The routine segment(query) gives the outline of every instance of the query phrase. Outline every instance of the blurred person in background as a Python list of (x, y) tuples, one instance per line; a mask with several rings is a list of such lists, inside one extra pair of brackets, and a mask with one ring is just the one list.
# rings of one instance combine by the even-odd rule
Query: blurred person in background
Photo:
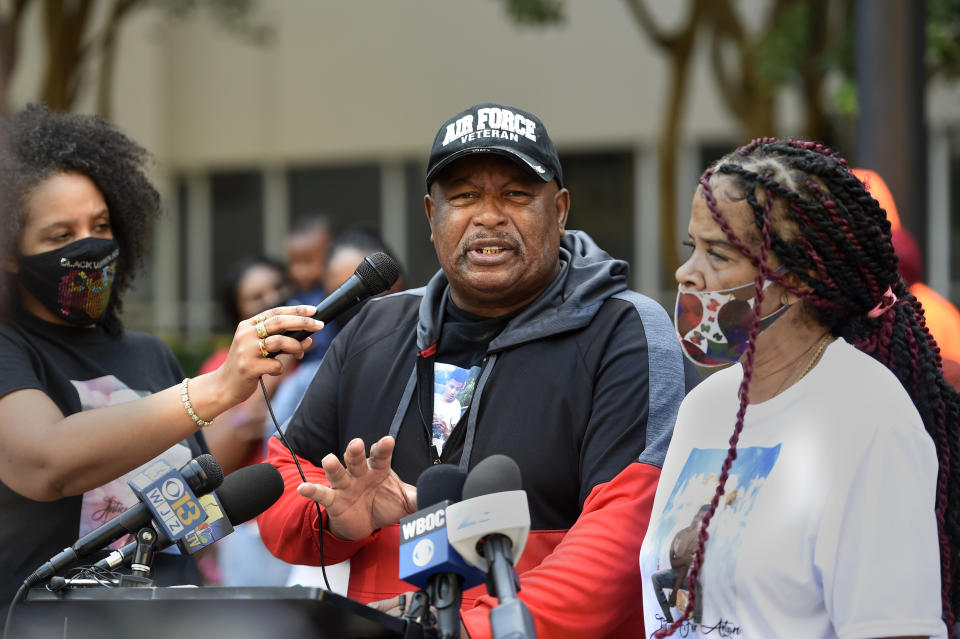
[[(253, 317), (259, 313), (282, 304), (290, 297), (283, 262), (266, 256), (258, 255), (242, 259), (229, 266), (220, 290), (220, 301), (229, 324), (235, 326), (245, 318)], [(204, 434), (211, 449), (226, 473), (263, 459), (263, 425), (268, 416), (262, 392), (256, 392), (243, 402), (223, 413), (214, 425), (205, 430)], [(224, 347), (211, 354), (200, 367), (199, 375), (217, 370), (226, 360), (229, 349)], [(281, 375), (264, 378), (268, 393), (273, 394), (281, 380)], [(288, 358), (283, 360), (286, 374), (294, 367), (295, 360)]]
[[(206, 583), (228, 586), (273, 586), (285, 584), (290, 565), (273, 557), (261, 543), (255, 521), (235, 526), (233, 533), (205, 551), (198, 561)], [(233, 325), (283, 303), (289, 296), (285, 265), (280, 261), (261, 254), (237, 260), (228, 268), (220, 289), (220, 303), (229, 322)], [(226, 472), (261, 461), (265, 453), (264, 438), (270, 434), (263, 431), (269, 413), (262, 392), (259, 387), (249, 398), (223, 413), (204, 433), (211, 450)], [(285, 375), (265, 377), (263, 381), (269, 395), (273, 395), (282, 379), (295, 369), (296, 359), (282, 354)], [(201, 366), (199, 374), (214, 371), (224, 363), (229, 349), (223, 347), (211, 355)]]
[(944, 375), (953, 386), (960, 389), (960, 311), (949, 301), (923, 282), (923, 257), (914, 236), (902, 226), (895, 201), (883, 178), (876, 172), (864, 169), (852, 169), (853, 173), (866, 185), (871, 194), (885, 211), (891, 225), (893, 245), (898, 258), (898, 271), (912, 294), (923, 306), (926, 324), (940, 349)]
[[(676, 328), (687, 356), (703, 366), (728, 366), (700, 383), (681, 404), (640, 555), (646, 636), (811, 637), (944, 637), (958, 601), (960, 552), (957, 510), (960, 487), (960, 394), (944, 380), (935, 343), (925, 328), (923, 311), (900, 278), (885, 212), (840, 158), (819, 143), (762, 138), (726, 155), (703, 174), (693, 197), (688, 232), (689, 259), (677, 269)], [(669, 584), (663, 575), (678, 558), (677, 532), (701, 514), (694, 556), (683, 584)]]
[[(357, 226), (346, 230), (335, 238), (329, 248), (324, 266), (323, 288), (330, 292), (335, 290), (354, 274), (361, 261), (369, 255), (380, 251), (397, 260), (377, 229), (366, 226)], [(283, 380), (272, 401), (275, 416), (281, 425), (292, 415), (311, 381), (330, 343), (339, 331), (361, 310), (368, 300), (347, 309), (331, 320), (324, 330), (327, 335), (325, 340), (319, 340), (311, 349), (311, 354), (304, 357), (295, 370)], [(401, 290), (405, 286), (402, 272), (396, 282), (384, 295)], [(267, 432), (273, 431), (272, 422), (267, 424)]]
[(313, 214), (299, 219), (291, 229), (286, 242), (286, 250), (289, 280), (294, 287), (293, 297), (298, 303), (316, 305), (323, 300), (327, 292), (323, 286), (323, 282), (329, 245), (335, 236), (330, 216), (323, 214)]
[(892, 231), (892, 241), (898, 257), (898, 270), (910, 292), (923, 306), (926, 325), (940, 349), (944, 375), (954, 387), (960, 389), (960, 311), (952, 303), (922, 281), (923, 261), (918, 245), (912, 235), (902, 226)]
[[(0, 209), (5, 275), (12, 300), (0, 306), (0, 506), (5, 522), (0, 528), (0, 606), (3, 615), (20, 583), (49, 558), (138, 501), (126, 482), (137, 470), (160, 457), (176, 468), (208, 449), (200, 429), (255, 392), (259, 375), (280, 375), (285, 365), (265, 355), (281, 351), (299, 358), (312, 339), (300, 341), (277, 334), (286, 330), (319, 330), (312, 306), (276, 308), (239, 323), (224, 364), (213, 372), (187, 380), (172, 352), (158, 338), (125, 329), (121, 320), (122, 298), (144, 258), (149, 221), (160, 212), (160, 197), (143, 172), (149, 156), (144, 149), (102, 119), (90, 116), (55, 114), (43, 105), (30, 105), (7, 122), (8, 153), (0, 170), (0, 192), (7, 198)], [(194, 559), (171, 552), (157, 553), (154, 575), (156, 584), (201, 583)]]
[[(330, 245), (324, 270), (323, 285), (326, 291), (333, 292), (354, 274), (359, 264), (366, 256), (379, 252), (386, 253), (399, 263), (377, 229), (367, 226), (357, 226), (348, 229), (338, 235)], [(294, 372), (284, 378), (272, 402), (275, 415), (281, 425), (293, 414), (321, 362), (323, 353), (318, 352), (319, 357), (305, 358)], [(287, 585), (326, 587), (321, 569), (315, 566), (293, 565), (287, 580)], [(346, 595), (350, 561), (345, 561), (325, 567), (332, 591)], [(361, 309), (369, 300), (364, 301), (347, 309), (328, 323), (324, 330), (335, 336)], [(401, 290), (405, 287), (402, 271), (396, 282), (384, 295)], [(267, 425), (267, 432), (273, 431), (273, 425), (271, 421)], [(314, 346), (319, 351), (322, 346)]]
[[(314, 213), (300, 218), (293, 226), (288, 236), (286, 247), (288, 270), (288, 279), (293, 288), (292, 296), (288, 302), (289, 305), (307, 304), (317, 306), (330, 291), (324, 284), (329, 248), (335, 234), (331, 215)], [(318, 363), (329, 346), (334, 333), (323, 331), (314, 336), (314, 346), (305, 355), (302, 363)]]

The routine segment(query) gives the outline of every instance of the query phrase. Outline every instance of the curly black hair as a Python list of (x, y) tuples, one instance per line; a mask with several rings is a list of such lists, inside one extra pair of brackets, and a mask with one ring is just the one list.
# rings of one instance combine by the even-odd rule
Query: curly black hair
[(8, 150), (2, 162), (0, 191), (4, 193), (5, 204), (0, 215), (0, 254), (14, 257), (18, 255), (18, 245), (26, 214), (25, 202), (36, 187), (54, 174), (79, 173), (91, 179), (101, 192), (107, 205), (114, 237), (119, 246), (119, 256), (111, 296), (104, 314), (99, 322), (110, 335), (120, 335), (124, 329), (119, 315), (122, 310), (122, 295), (129, 287), (145, 255), (149, 222), (161, 211), (160, 196), (144, 172), (151, 157), (145, 149), (99, 116), (55, 113), (43, 104), (31, 104), (16, 114), (6, 123), (5, 132)]

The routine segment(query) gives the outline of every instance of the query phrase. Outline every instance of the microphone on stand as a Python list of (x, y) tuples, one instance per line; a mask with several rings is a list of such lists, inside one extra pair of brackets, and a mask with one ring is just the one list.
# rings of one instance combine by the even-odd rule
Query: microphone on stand
[(78, 540), (43, 564), (24, 581), (24, 586), (28, 588), (46, 579), (77, 561), (81, 557), (101, 549), (126, 533), (136, 533), (153, 522), (159, 531), (172, 540), (178, 540), (202, 524), (206, 516), (196, 496), (205, 494), (218, 487), (223, 480), (222, 468), (212, 455), (202, 454), (176, 470), (164, 460), (156, 460), (128, 482), (140, 502)]
[(522, 489), (521, 473), (515, 461), (504, 455), (493, 455), (478, 463), (467, 476), (463, 488), (463, 501), (447, 507), (447, 530), (450, 543), (462, 556), (466, 562), (486, 572), (488, 592), (500, 601), (490, 614), (492, 636), (497, 639), (536, 638), (536, 632), (532, 617), (526, 605), (516, 596), (521, 586), (514, 564), (523, 552), (530, 529), (530, 517), (526, 493)]
[[(396, 261), (385, 253), (379, 252), (366, 256), (360, 263), (354, 273), (340, 286), (321, 301), (313, 318), (326, 323), (348, 308), (372, 296), (388, 290), (398, 280), (400, 268)], [(300, 341), (310, 336), (312, 332), (304, 331), (282, 331), (282, 335), (292, 337)], [(275, 357), (277, 353), (270, 353), (269, 357)]]
[[(270, 463), (259, 463), (242, 468), (225, 477), (221, 486), (213, 494), (200, 498), (206, 507), (208, 530), (194, 537), (186, 537), (177, 543), (182, 552), (192, 554), (231, 533), (234, 525), (239, 525), (262, 513), (280, 498), (284, 489), (283, 479), (279, 471)], [(94, 564), (94, 568), (113, 569), (124, 564), (130, 564), (135, 558), (137, 551), (137, 542), (131, 542)], [(161, 531), (157, 531), (155, 550), (162, 550), (175, 543)]]
[(437, 626), (440, 639), (457, 639), (460, 635), (460, 609), (462, 590), (483, 582), (485, 577), (483, 572), (467, 564), (448, 541), (446, 510), (449, 505), (460, 500), (461, 491), (466, 475), (455, 466), (447, 464), (438, 464), (427, 468), (417, 480), (417, 493), (418, 511), (400, 520), (399, 578), (426, 591), (430, 602), (437, 610)]

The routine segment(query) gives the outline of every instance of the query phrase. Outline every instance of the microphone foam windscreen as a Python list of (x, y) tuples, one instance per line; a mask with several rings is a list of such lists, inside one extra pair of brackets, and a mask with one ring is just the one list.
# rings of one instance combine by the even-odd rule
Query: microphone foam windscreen
[(231, 523), (235, 525), (245, 522), (263, 512), (279, 499), (285, 489), (281, 473), (270, 463), (258, 463), (239, 469), (226, 477), (220, 489), (216, 491), (224, 513)]
[(358, 266), (355, 273), (364, 284), (371, 295), (375, 295), (387, 290), (396, 282), (400, 273), (399, 265), (386, 253), (378, 252), (365, 257)]
[(465, 500), (488, 494), (513, 491), (522, 489), (521, 473), (518, 465), (512, 458), (501, 454), (496, 454), (488, 457), (477, 464), (469, 473), (463, 486), (462, 497)]
[(194, 459), (200, 466), (206, 477), (205, 486), (208, 492), (218, 488), (223, 483), (224, 477), (222, 468), (213, 455), (209, 454), (202, 454)]
[(429, 507), (444, 500), (455, 502), (460, 501), (466, 474), (453, 465), (449, 464), (439, 464), (428, 467), (417, 480), (417, 510)]

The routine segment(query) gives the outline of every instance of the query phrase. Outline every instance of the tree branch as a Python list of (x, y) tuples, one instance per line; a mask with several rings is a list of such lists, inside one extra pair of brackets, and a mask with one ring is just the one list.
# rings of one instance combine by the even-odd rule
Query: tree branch
[(0, 115), (5, 115), (10, 111), (6, 98), (6, 88), (18, 58), (19, 32), (24, 13), (31, 0), (15, 0), (7, 18), (0, 18)]
[(114, 4), (106, 25), (101, 36), (97, 39), (100, 44), (100, 64), (97, 88), (96, 108), (99, 115), (109, 120), (112, 114), (111, 98), (117, 45), (117, 38), (120, 26), (123, 21), (136, 6), (143, 3), (139, 0), (117, 0)]
[[(711, 41), (711, 65), (715, 75), (716, 85), (723, 101), (736, 118), (743, 123), (748, 107), (748, 103), (751, 97), (748, 93), (744, 67), (746, 59), (747, 39), (743, 26), (728, 0), (719, 0), (711, 5), (713, 29)], [(738, 78), (734, 78), (724, 61), (724, 40), (731, 41), (737, 52), (737, 58), (740, 63), (741, 71)]]
[(680, 37), (679, 34), (669, 36), (655, 23), (646, 6), (644, 0), (625, 0), (626, 5), (631, 11), (637, 24), (658, 47), (666, 49), (672, 49), (675, 45), (676, 40)]
[(710, 60), (715, 79), (715, 83), (721, 98), (728, 110), (739, 119), (743, 110), (744, 94), (742, 83), (734, 79), (724, 61), (723, 49), (721, 35), (715, 28), (711, 36), (711, 51)]

